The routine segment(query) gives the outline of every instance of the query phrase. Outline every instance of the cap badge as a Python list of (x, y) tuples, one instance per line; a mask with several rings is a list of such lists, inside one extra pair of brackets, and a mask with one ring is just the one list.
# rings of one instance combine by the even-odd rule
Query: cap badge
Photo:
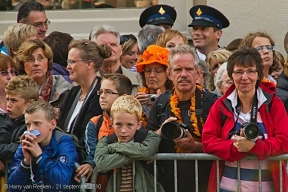
[(162, 15), (165, 13), (165, 10), (161, 7), (158, 12)]
[(198, 12), (196, 12), (199, 17), (202, 13), (201, 9), (199, 7), (197, 11)]

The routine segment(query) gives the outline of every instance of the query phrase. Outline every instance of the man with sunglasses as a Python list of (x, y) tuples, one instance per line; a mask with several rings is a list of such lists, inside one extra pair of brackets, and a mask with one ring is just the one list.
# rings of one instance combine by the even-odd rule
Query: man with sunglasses
[(193, 19), (192, 23), (187, 26), (194, 28), (192, 30), (192, 31), (191, 35), (193, 43), (197, 51), (197, 54), (201, 60), (205, 60), (205, 59), (209, 52), (210, 52), (219, 48), (218, 43), (222, 35), (222, 29), (228, 27), (230, 23), (228, 19), (219, 11), (215, 8), (204, 5), (195, 5), (197, 6), (193, 6), (190, 10), (190, 14)]
[(168, 5), (161, 4), (157, 5), (151, 6), (145, 9), (141, 14), (139, 20), (139, 24), (142, 29), (145, 25), (154, 25), (161, 26), (166, 30), (170, 30), (172, 27), (176, 19), (177, 15), (177, 13), (175, 9)]

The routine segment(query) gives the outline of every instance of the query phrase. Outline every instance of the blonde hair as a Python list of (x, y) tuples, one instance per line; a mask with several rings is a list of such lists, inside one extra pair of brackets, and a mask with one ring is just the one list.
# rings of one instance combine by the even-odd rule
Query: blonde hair
[(113, 103), (111, 109), (111, 114), (112, 118), (114, 118), (114, 114), (118, 112), (123, 112), (128, 113), (132, 115), (136, 115), (138, 121), (140, 121), (142, 116), (142, 107), (139, 101), (132, 96), (128, 95), (124, 95), (117, 98)]
[(184, 35), (180, 32), (177, 30), (168, 30), (158, 35), (158, 38), (156, 42), (156, 45), (166, 48), (166, 46), (167, 42), (171, 40), (173, 38), (177, 36), (181, 37), (183, 40), (184, 44), (188, 45), (188, 41), (185, 35)]
[(216, 49), (218, 50), (211, 51), (207, 56), (205, 60), (208, 65), (209, 69), (211, 69), (210, 63), (213, 58), (216, 62), (221, 63), (227, 62), (229, 57), (230, 57), (232, 53), (229, 51), (225, 49)]
[(37, 31), (34, 26), (27, 24), (22, 23), (18, 23), (16, 24), (10, 25), (4, 33), (3, 41), (5, 45), (10, 56), (14, 56), (12, 49), (13, 49), (16, 51), (18, 51), (18, 49), (21, 45), (24, 42), (29, 38), (33, 36), (37, 36)]
[(30, 76), (25, 75), (22, 75), (11, 78), (11, 79), (8, 83), (5, 88), (5, 93), (9, 95), (19, 95), (27, 102), (28, 102), (32, 99), (34, 99), (36, 101), (38, 100), (39, 96), (39, 88), (37, 84)]

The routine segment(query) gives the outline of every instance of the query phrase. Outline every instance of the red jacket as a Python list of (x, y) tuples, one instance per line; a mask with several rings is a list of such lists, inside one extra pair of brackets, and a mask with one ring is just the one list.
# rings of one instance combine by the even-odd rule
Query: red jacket
[[(208, 117), (203, 128), (202, 139), (204, 153), (210, 153), (217, 156), (226, 161), (236, 161), (240, 160), (248, 155), (256, 155), (258, 160), (263, 160), (270, 156), (277, 156), (288, 152), (288, 128), (287, 130), (288, 120), (287, 113), (281, 100), (275, 96), (275, 86), (270, 83), (261, 82), (260, 86), (267, 100), (259, 109), (260, 115), (268, 134), (268, 138), (263, 141), (261, 140), (257, 140), (255, 146), (248, 152), (239, 152), (233, 144), (232, 140), (227, 139), (230, 131), (234, 126), (233, 110), (230, 102), (227, 98), (234, 90), (236, 86), (233, 85), (229, 88), (225, 95), (217, 100), (210, 110)], [(270, 161), (270, 166), (273, 180), (276, 191), (280, 191), (279, 165), (279, 161)], [(208, 190), (210, 192), (215, 192), (217, 188), (216, 166), (216, 162), (214, 162), (211, 169)], [(287, 192), (287, 176), (285, 163), (282, 161), (283, 185), (283, 191)], [(222, 125), (220, 111), (227, 117), (226, 121)], [(219, 172), (221, 178), (224, 161), (220, 161)], [(271, 101), (272, 103), (271, 107), (267, 107)]]

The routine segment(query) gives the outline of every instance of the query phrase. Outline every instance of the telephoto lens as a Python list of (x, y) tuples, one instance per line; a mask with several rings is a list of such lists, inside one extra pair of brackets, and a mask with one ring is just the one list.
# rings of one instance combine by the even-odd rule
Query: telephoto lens
[(163, 125), (161, 131), (162, 136), (166, 139), (170, 140), (179, 139), (186, 137), (185, 129), (187, 129), (187, 126), (184, 124), (180, 124), (177, 122), (168, 122), (164, 124)]
[(247, 139), (255, 141), (257, 140), (260, 133), (260, 129), (258, 125), (254, 123), (247, 123), (247, 122), (242, 125), (244, 135)]

